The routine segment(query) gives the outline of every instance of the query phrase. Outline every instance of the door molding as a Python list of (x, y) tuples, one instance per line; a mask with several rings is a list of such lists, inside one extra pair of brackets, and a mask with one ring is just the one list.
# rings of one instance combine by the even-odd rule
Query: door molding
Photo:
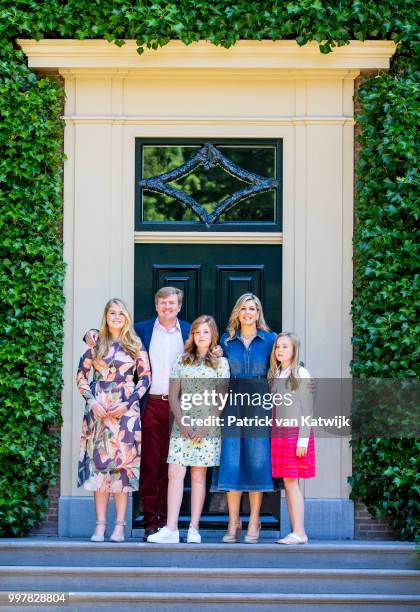
[(283, 244), (283, 232), (218, 232), (210, 233), (202, 232), (184, 232), (180, 231), (176, 232), (154, 231), (136, 231), (134, 234), (134, 244), (141, 244), (157, 243), (172, 244), (176, 243), (181, 244), (256, 244)]

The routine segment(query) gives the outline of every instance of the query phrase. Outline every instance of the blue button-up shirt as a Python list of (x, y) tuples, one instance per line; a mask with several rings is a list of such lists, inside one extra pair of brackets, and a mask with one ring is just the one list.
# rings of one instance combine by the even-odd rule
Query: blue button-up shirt
[(265, 378), (269, 367), (270, 356), (276, 335), (274, 332), (268, 332), (259, 329), (247, 349), (238, 330), (233, 338), (229, 341), (229, 336), (226, 332), (221, 336), (220, 343), (224, 351), (224, 355), (228, 358), (231, 374), (231, 378)]

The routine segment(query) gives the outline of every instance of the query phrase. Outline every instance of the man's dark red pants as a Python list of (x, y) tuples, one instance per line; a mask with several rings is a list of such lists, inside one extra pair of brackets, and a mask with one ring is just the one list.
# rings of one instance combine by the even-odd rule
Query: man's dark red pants
[(169, 447), (170, 429), (170, 419), (169, 402), (149, 395), (142, 418), (142, 437), (140, 483), (140, 495), (144, 517), (145, 529), (149, 530), (166, 525), (167, 511), (168, 467), (167, 460)]

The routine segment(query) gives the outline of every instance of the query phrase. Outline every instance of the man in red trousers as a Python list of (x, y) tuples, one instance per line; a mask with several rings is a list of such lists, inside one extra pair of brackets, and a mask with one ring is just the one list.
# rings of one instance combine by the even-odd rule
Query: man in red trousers
[(181, 308), (183, 295), (182, 291), (173, 287), (163, 287), (155, 295), (156, 318), (137, 323), (133, 326), (149, 355), (152, 373), (152, 382), (148, 393), (144, 398), (144, 409), (142, 413), (142, 441), (140, 483), (140, 494), (144, 518), (145, 530), (143, 540), (147, 542), (147, 537), (166, 525), (167, 511), (168, 468), (167, 461), (170, 432), (170, 414), (168, 398), (170, 372), (177, 356), (183, 352), (185, 342), (188, 337), (191, 325), (187, 322), (178, 320), (177, 316)]

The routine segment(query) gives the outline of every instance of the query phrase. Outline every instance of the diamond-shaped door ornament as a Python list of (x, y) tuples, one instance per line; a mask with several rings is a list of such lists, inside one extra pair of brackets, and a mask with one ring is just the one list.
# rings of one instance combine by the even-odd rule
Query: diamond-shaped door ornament
[[(203, 147), (187, 162), (171, 171), (148, 179), (144, 179), (139, 182), (140, 187), (149, 191), (160, 193), (171, 197), (183, 204), (194, 212), (208, 228), (217, 221), (222, 214), (227, 212), (237, 203), (252, 195), (270, 191), (276, 189), (279, 184), (278, 180), (264, 177), (241, 168), (224, 155), (211, 143), (205, 143)], [(221, 167), (227, 172), (236, 178), (248, 184), (248, 186), (223, 199), (220, 203), (211, 213), (207, 213), (196, 200), (181, 190), (169, 185), (170, 182), (181, 179), (186, 176), (201, 164), (206, 172), (217, 166)]]

